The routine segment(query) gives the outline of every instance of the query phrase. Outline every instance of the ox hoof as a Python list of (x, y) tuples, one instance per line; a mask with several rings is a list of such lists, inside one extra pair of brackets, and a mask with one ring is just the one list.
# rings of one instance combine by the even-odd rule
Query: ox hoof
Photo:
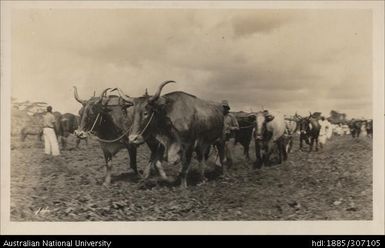
[(182, 182), (180, 186), (180, 189), (184, 190), (182, 189), (187, 189), (187, 182)]
[(105, 188), (110, 189), (110, 183), (105, 182), (102, 184)]
[(203, 177), (202, 179), (201, 177), (201, 182), (198, 183), (197, 186), (201, 186), (207, 183), (208, 181), (209, 180), (205, 177)]

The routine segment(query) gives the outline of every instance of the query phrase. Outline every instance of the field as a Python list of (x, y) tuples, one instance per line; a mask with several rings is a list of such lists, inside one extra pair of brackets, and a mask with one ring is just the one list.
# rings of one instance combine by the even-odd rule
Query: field
[[(21, 142), (18, 137), (12, 137), (11, 146), (11, 221), (113, 221), (224, 220), (372, 220), (372, 141), (366, 137), (353, 140), (351, 136), (333, 136), (323, 151), (309, 153), (298, 150), (297, 138), (288, 160), (282, 164), (255, 170), (251, 169), (252, 163), (244, 159), (241, 146), (237, 145), (234, 152), (234, 165), (230, 170), (230, 175), (225, 177), (213, 170), (215, 154), (212, 156), (207, 173), (209, 181), (201, 185), (197, 184), (198, 167), (195, 161), (190, 172), (189, 185), (187, 189), (162, 184), (154, 177), (144, 184), (128, 168), (128, 152), (121, 150), (113, 160), (113, 176), (110, 188), (102, 186), (104, 175), (104, 161), (102, 152), (97, 141), (90, 139), (87, 147), (83, 142), (76, 150), (74, 137), (70, 137), (68, 149), (63, 151), (59, 158), (51, 159), (46, 157), (43, 152), (43, 143), (38, 141), (36, 137), (28, 137), (25, 142)], [(147, 147), (141, 146), (138, 153), (138, 167), (143, 168), (148, 160), (149, 154)], [(165, 169), (168, 174), (175, 177), (179, 168), (165, 165)], [(253, 145), (250, 154), (254, 161)]]

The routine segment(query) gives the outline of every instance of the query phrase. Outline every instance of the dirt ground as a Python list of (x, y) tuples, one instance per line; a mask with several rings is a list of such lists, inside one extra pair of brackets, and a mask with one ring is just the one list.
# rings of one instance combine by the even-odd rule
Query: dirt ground
[[(90, 139), (88, 146), (81, 142), (80, 149), (75, 149), (75, 140), (72, 136), (69, 141), (68, 149), (63, 151), (61, 157), (53, 160), (46, 158), (43, 153), (43, 143), (38, 141), (36, 137), (28, 137), (25, 142), (21, 142), (18, 137), (12, 137), (11, 150), (11, 221), (112, 221), (219, 220), (372, 220), (372, 141), (366, 137), (353, 140), (351, 136), (338, 137), (334, 136), (322, 151), (310, 153), (299, 151), (297, 137), (288, 160), (284, 164), (252, 170), (252, 163), (244, 159), (241, 146), (237, 145), (234, 152), (234, 165), (230, 171), (230, 176), (224, 178), (214, 171), (214, 154), (207, 173), (210, 180), (201, 186), (196, 184), (198, 166), (194, 160), (189, 179), (190, 186), (186, 189), (159, 184), (155, 177), (144, 184), (128, 169), (128, 152), (122, 149), (113, 159), (112, 184), (110, 188), (102, 186), (104, 175), (104, 161), (102, 152), (97, 141)], [(147, 147), (141, 146), (138, 153), (138, 167), (143, 168), (148, 160), (149, 154)], [(166, 172), (173, 176), (177, 175), (178, 168), (165, 165)], [(255, 159), (252, 145), (251, 160)]]

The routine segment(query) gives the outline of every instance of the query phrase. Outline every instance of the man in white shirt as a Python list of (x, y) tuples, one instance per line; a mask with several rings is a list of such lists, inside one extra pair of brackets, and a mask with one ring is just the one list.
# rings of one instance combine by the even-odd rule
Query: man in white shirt
[(328, 130), (330, 127), (329, 122), (323, 117), (322, 116), (319, 122), (320, 126), (320, 131), (318, 139), (320, 146), (321, 150), (323, 147), (326, 143), (327, 138), (328, 134)]
[(55, 117), (52, 113), (52, 107), (48, 105), (47, 109), (47, 113), (43, 116), (43, 131), (45, 143), (45, 154), (50, 155), (56, 156), (60, 155), (59, 147), (55, 131)]

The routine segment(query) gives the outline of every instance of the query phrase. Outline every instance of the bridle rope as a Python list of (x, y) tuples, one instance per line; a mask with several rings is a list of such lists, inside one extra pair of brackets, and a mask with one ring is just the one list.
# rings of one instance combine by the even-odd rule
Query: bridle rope
[(111, 140), (103, 139), (92, 133), (93, 129), (95, 128), (96, 124), (97, 123), (100, 116), (100, 113), (98, 113), (97, 117), (96, 117), (94, 122), (91, 128), (88, 132), (89, 133), (94, 135), (98, 141), (100, 141), (106, 143), (112, 143), (116, 142), (120, 140), (126, 135), (128, 134), (129, 130), (128, 130), (121, 135), (117, 138)]
[(143, 134), (146, 130), (150, 124), (153, 118), (154, 114), (154, 112), (152, 112), (152, 113), (149, 120), (146, 125), (143, 129), (139, 134), (139, 136), (143, 135)]
[(88, 132), (91, 133), (93, 130), (100, 116), (100, 113), (98, 113), (96, 118), (91, 128)]

